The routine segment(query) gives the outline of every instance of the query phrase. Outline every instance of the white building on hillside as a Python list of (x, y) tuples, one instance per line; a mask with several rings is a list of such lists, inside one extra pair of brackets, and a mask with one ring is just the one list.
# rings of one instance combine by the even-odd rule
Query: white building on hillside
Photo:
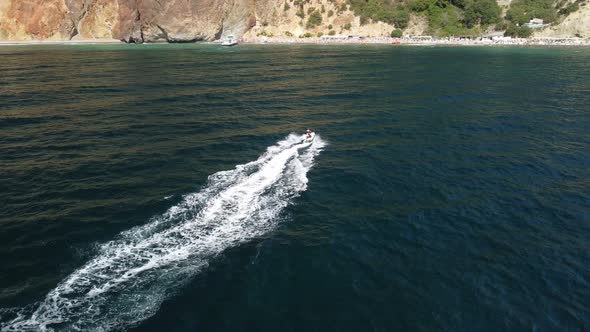
[(532, 18), (528, 23), (524, 23), (523, 26), (524, 26), (534, 29), (542, 28), (548, 25), (543, 23), (543, 19), (536, 18)]

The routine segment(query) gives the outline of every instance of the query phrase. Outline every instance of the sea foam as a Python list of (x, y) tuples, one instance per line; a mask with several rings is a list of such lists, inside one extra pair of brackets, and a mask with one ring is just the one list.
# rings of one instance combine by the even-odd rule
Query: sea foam
[(0, 331), (102, 331), (121, 330), (137, 324), (154, 314), (166, 298), (178, 291), (207, 265), (211, 259), (228, 248), (265, 234), (274, 229), (279, 221), (279, 214), (291, 201), (307, 188), (307, 173), (314, 164), (314, 159), (326, 144), (318, 135), (311, 144), (302, 143), (303, 136), (292, 134), (272, 146), (256, 160), (236, 167), (232, 170), (218, 172), (209, 176), (207, 185), (198, 192), (186, 195), (180, 203), (170, 208), (163, 214), (154, 218), (144, 225), (133, 228), (120, 234), (112, 241), (102, 244), (94, 258), (75, 271), (48, 293), (44, 300), (24, 308), (2, 309), (0, 313)]

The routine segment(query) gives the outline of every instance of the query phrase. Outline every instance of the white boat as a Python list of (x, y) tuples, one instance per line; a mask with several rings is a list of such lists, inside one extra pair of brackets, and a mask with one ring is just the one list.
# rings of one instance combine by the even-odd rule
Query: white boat
[(310, 143), (314, 140), (315, 136), (315, 132), (311, 132), (309, 137), (306, 136), (306, 138), (304, 140), (305, 143)]
[(229, 35), (225, 37), (221, 44), (223, 46), (232, 46), (237, 45), (238, 42), (236, 38), (232, 35)]

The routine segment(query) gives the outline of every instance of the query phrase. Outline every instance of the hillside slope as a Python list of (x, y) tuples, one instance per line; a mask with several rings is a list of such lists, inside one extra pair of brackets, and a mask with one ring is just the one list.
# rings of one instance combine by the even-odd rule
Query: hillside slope
[(344, 34), (370, 36), (389, 36), (394, 26), (381, 22), (375, 22), (361, 25), (360, 19), (343, 0), (316, 0), (302, 1), (268, 0), (267, 6), (256, 6), (257, 24), (246, 33), (245, 37), (266, 36), (300, 36), (307, 33), (313, 36), (335, 34)]
[(581, 6), (578, 10), (568, 15), (562, 22), (544, 29), (536, 33), (535, 36), (556, 37), (571, 37), (575, 36), (585, 38), (590, 38), (590, 6), (587, 2), (586, 6)]
[[(353, 12), (345, 0), (134, 0), (0, 0), (0, 40), (57, 40), (111, 38), (132, 42), (189, 42), (202, 40), (211, 41), (230, 34), (249, 37), (262, 36), (308, 36), (348, 34), (371, 36), (388, 36), (396, 25), (366, 18), (361, 25), (362, 17)], [(557, 24), (542, 31), (536, 32), (536, 36), (579, 36), (590, 37), (590, 6), (584, 6)], [(420, 34), (429, 32), (424, 16), (410, 13), (406, 34)], [(501, 4), (507, 5), (506, 0), (500, 0)]]

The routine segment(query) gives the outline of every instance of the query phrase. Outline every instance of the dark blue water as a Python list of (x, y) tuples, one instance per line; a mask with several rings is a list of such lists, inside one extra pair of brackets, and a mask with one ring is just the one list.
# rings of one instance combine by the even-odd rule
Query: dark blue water
[[(490, 331), (585, 331), (590, 327), (590, 48), (423, 48), (380, 46), (240, 46), (228, 49), (207, 45), (115, 45), (105, 46), (0, 47), (0, 309), (0, 331), (76, 330), (93, 331)], [(302, 144), (299, 137), (309, 125), (320, 134), (312, 144)]]

